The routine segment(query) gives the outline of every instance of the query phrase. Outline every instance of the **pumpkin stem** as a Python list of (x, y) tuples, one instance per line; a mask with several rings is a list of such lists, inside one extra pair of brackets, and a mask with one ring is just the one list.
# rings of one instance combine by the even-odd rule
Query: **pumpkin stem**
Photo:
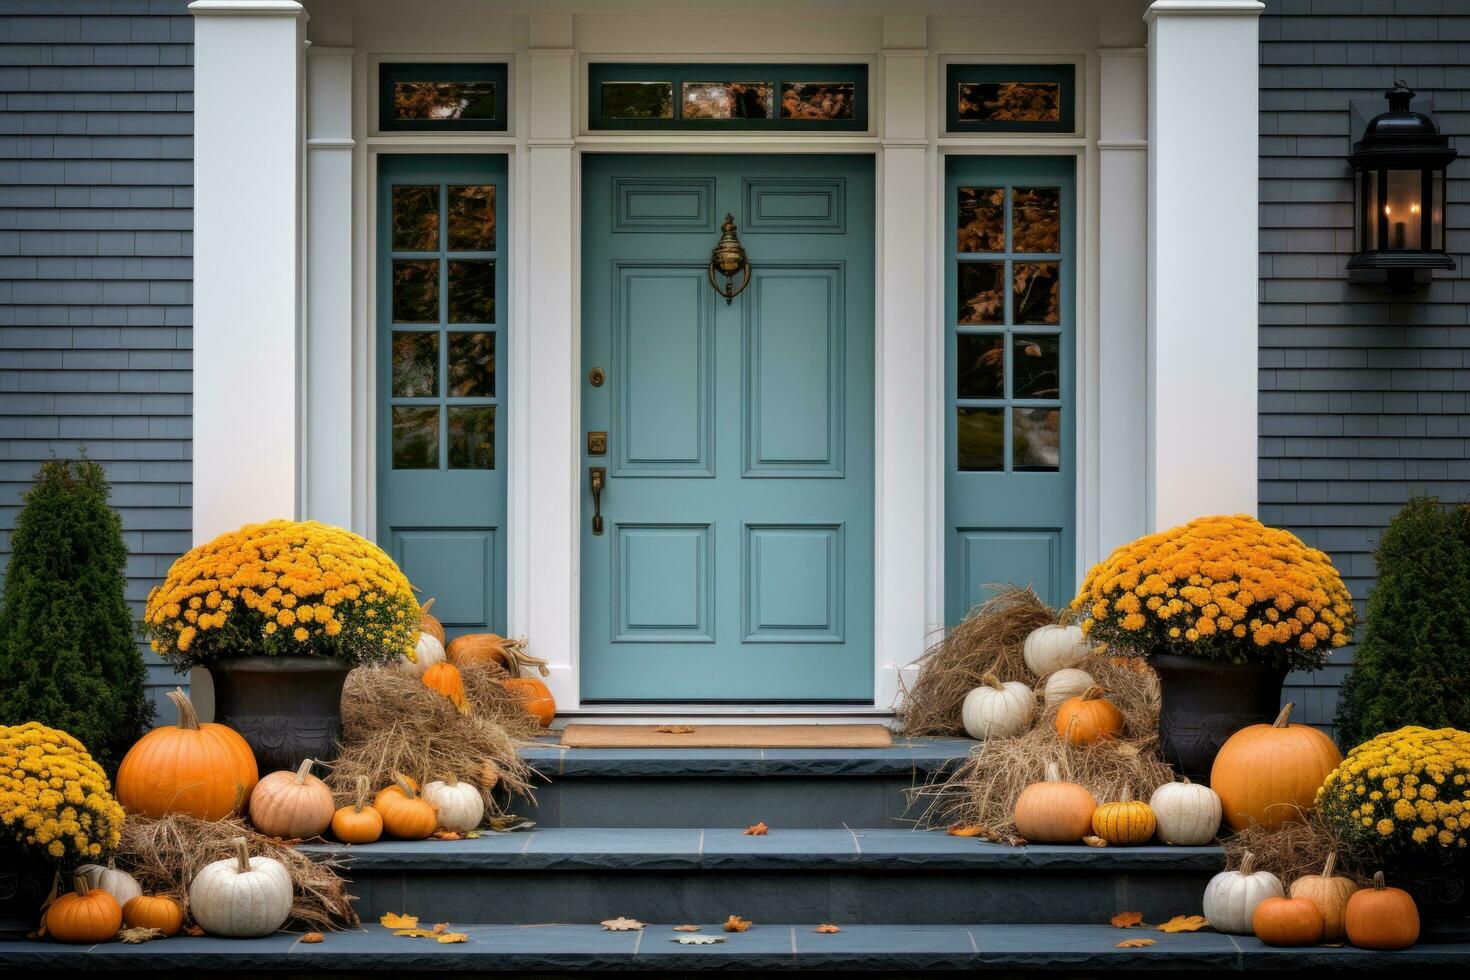
[(1335, 852), (1330, 851), (1326, 857), (1321, 875), (1322, 879), (1331, 879), (1334, 873), (1337, 859)]
[(391, 775), (393, 781), (408, 799), (412, 799), (416, 798), (417, 794), (407, 776), (395, 770)]
[(1133, 793), (1130, 785), (1125, 784), (1121, 795), (1120, 802), (1126, 803), (1133, 801)]
[(304, 784), (312, 766), (314, 765), (314, 760), (310, 758), (306, 758), (300, 765), (295, 775), (295, 782), (299, 785)]
[(421, 615), (425, 615), (429, 614), (432, 607), (436, 601), (436, 597), (431, 597), (426, 602), (421, 605), (420, 609)]
[(1105, 694), (1104, 690), (1099, 686), (1094, 685), (1086, 689), (1081, 696), (1083, 701), (1088, 701), (1097, 700), (1103, 698)]
[(73, 888), (75, 893), (80, 897), (85, 897), (91, 890), (84, 873), (78, 870), (73, 873)]
[(354, 813), (361, 813), (366, 806), (370, 788), (369, 779), (364, 775), (357, 775), (355, 782), (355, 790)]
[(1382, 891), (1386, 889), (1386, 884), (1384, 872), (1380, 871), (1374, 873), (1373, 886), (1375, 891)]
[(1061, 775), (1060, 770), (1056, 762), (1051, 761), (1046, 764), (1045, 773), (1045, 779), (1049, 782), (1057, 782), (1061, 781)]
[(1286, 728), (1289, 724), (1289, 718), (1294, 706), (1293, 702), (1287, 702), (1282, 709), (1274, 722), (1272, 727), (1277, 728)]
[(446, 776), (444, 781), (448, 787), (458, 787), (458, 778), (453, 774), (451, 773)]
[(1004, 691), (1004, 686), (993, 672), (989, 672), (982, 676), (982, 683), (996, 690), (1000, 691)]
[(197, 730), (200, 726), (198, 719), (197, 712), (188, 696), (179, 688), (167, 693), (167, 697), (173, 702), (177, 709), (179, 719), (177, 728), (185, 730)]
[(1255, 862), (1255, 855), (1251, 851), (1247, 851), (1243, 854), (1239, 874), (1248, 876), (1253, 873)]
[(251, 871), (249, 856), (246, 840), (243, 836), (233, 839), (236, 857), (238, 862), (238, 872), (243, 874)]

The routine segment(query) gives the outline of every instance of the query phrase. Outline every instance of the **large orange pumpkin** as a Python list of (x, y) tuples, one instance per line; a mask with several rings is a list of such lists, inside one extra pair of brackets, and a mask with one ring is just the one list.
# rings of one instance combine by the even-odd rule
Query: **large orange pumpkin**
[(1068, 699), (1058, 710), (1054, 724), (1060, 737), (1074, 746), (1088, 745), (1107, 738), (1116, 738), (1122, 734), (1124, 726), (1124, 716), (1118, 708), (1104, 698), (1102, 689), (1094, 686), (1078, 696)]
[(423, 675), (422, 684), (448, 698), (461, 714), (468, 714), (470, 710), (463, 683), (463, 678), (458, 668), (450, 663), (438, 663), (428, 668)]
[(1297, 818), (1312, 806), (1317, 792), (1326, 776), (1343, 761), (1331, 738), (1311, 726), (1288, 723), (1293, 705), (1287, 702), (1274, 723), (1252, 725), (1234, 733), (1219, 750), (1211, 770), (1210, 785), (1221, 798), (1224, 821), (1238, 832), (1254, 823), (1272, 831)]
[(554, 698), (549, 689), (540, 679), (531, 677), (509, 678), (501, 682), (506, 689), (519, 697), (525, 710), (536, 718), (543, 728), (549, 727), (555, 717), (556, 709)]
[(121, 763), (116, 783), (118, 799), (127, 811), (158, 819), (170, 813), (184, 813), (210, 822), (234, 815), (249, 797), (259, 778), (258, 768), (250, 747), (237, 732), (221, 724), (199, 722), (193, 705), (180, 688), (168, 694), (178, 710), (179, 725), (159, 727), (146, 734), (130, 748)]
[(85, 875), (78, 873), (74, 875), (74, 892), (58, 896), (45, 911), (44, 922), (46, 932), (54, 939), (63, 942), (96, 944), (112, 939), (122, 924), (122, 910), (112, 895), (100, 889), (89, 889)]

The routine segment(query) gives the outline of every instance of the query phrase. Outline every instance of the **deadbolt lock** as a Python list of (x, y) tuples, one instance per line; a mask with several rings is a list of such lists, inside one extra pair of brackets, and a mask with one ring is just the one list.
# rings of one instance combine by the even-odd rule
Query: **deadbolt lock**
[(606, 454), (607, 450), (607, 433), (604, 431), (589, 431), (586, 436), (587, 446), (587, 454), (593, 456), (601, 456)]

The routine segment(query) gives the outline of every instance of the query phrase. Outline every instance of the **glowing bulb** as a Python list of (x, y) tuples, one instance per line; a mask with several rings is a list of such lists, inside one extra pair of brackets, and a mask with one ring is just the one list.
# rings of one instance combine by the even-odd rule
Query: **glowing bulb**
[(1388, 205), (1384, 205), (1384, 211), (1385, 215), (1391, 215), (1391, 207)]
[(1418, 214), (1420, 209), (1418, 204), (1416, 203), (1411, 205), (1411, 214)]

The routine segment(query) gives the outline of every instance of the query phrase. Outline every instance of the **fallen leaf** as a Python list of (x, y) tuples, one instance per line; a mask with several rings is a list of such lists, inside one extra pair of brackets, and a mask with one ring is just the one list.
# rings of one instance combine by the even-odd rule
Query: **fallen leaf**
[(479, 831), (475, 830), (476, 831), (469, 831), (464, 835), (466, 839), (477, 839), (481, 836)]
[(1209, 925), (1208, 921), (1203, 915), (1177, 915), (1156, 927), (1158, 931), (1169, 933), (1188, 932), (1195, 932)]
[(1096, 848), (1104, 848), (1108, 846), (1107, 841), (1100, 837), (1092, 835), (1083, 836), (1082, 840), (1085, 845)]
[(759, 822), (746, 828), (743, 834), (749, 836), (764, 836), (769, 834), (769, 827), (763, 822)]
[(692, 924), (684, 924), (673, 927), (674, 931), (686, 933), (695, 933), (700, 931), (700, 926)]
[(670, 734), (689, 734), (694, 732), (695, 728), (691, 726), (677, 725), (664, 725), (653, 728), (655, 732)]
[(751, 920), (744, 919), (732, 913), (723, 925), (724, 932), (737, 932), (742, 933), (747, 931), (753, 923)]
[(184, 932), (191, 937), (199, 937), (205, 935), (205, 932), (203, 928), (197, 925), (192, 925), (185, 927)]
[(437, 935), (436, 939), (437, 943), (444, 944), (459, 943), (463, 943), (467, 942), (467, 934), (461, 933), (444, 933)]
[(1131, 948), (1143, 948), (1155, 945), (1155, 940), (1148, 938), (1133, 938), (1124, 940), (1116, 944), (1114, 948), (1126, 949)]
[(439, 934), (431, 930), (416, 928), (411, 928), (394, 931), (393, 934), (396, 937), (423, 938), (433, 938)]
[(449, 930), (449, 922), (444, 922), (442, 923), (438, 923), (433, 927), (432, 932), (435, 934), (442, 934)]
[(684, 936), (674, 937), (669, 941), (684, 945), (709, 945), (723, 943), (726, 941), (724, 937), (708, 935), (686, 935)]
[(384, 927), (390, 929), (411, 929), (418, 925), (418, 917), (405, 914), (387, 913), (380, 917), (380, 924)]
[(136, 944), (146, 942), (151, 940), (164, 938), (163, 932), (157, 928), (143, 927), (131, 927), (118, 931), (116, 938), (125, 944)]
[(435, 831), (432, 837), (439, 840), (448, 841), (455, 841), (463, 839), (461, 834), (455, 831), (445, 830), (441, 830)]
[(1117, 928), (1131, 928), (1140, 925), (1143, 920), (1142, 912), (1130, 911), (1124, 911), (1118, 913), (1110, 919), (1110, 924)]
[(963, 837), (984, 837), (989, 835), (988, 829), (980, 825), (956, 825), (949, 828), (947, 832), (948, 836)]
[(302, 936), (301, 942), (307, 944), (314, 944), (321, 943), (325, 940), (323, 934), (319, 932), (309, 932)]
[(828, 923), (819, 925), (814, 931), (819, 934), (833, 934), (840, 933), (841, 929), (837, 925)]
[(535, 821), (528, 820), (512, 814), (490, 817), (487, 823), (488, 829), (498, 833), (505, 833), (533, 829), (536, 825)]
[(603, 929), (609, 931), (636, 931), (645, 928), (645, 923), (632, 918), (622, 917), (601, 921)]

